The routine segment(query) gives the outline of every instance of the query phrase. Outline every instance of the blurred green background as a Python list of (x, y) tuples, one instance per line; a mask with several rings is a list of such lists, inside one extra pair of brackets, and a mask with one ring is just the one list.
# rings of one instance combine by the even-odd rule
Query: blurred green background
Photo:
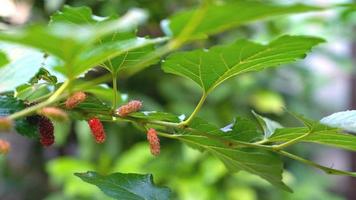
[[(56, 123), (56, 145), (50, 148), (42, 148), (38, 142), (14, 135), (5, 136), (11, 141), (13, 150), (8, 157), (0, 157), (0, 200), (40, 199), (53, 200), (108, 199), (94, 186), (85, 183), (73, 175), (74, 172), (82, 172), (93, 170), (104, 173), (119, 172), (130, 173), (153, 173), (157, 185), (166, 185), (173, 190), (173, 199), (192, 200), (285, 200), (331, 200), (356, 199), (355, 180), (345, 177), (332, 177), (306, 166), (286, 160), (285, 180), (294, 190), (293, 194), (286, 193), (273, 187), (258, 177), (245, 173), (229, 174), (221, 162), (209, 155), (201, 153), (175, 141), (162, 139), (162, 154), (156, 158), (150, 154), (144, 134), (129, 124), (105, 124), (108, 138), (104, 145), (98, 145), (93, 141), (87, 124), (83, 121), (76, 121), (66, 125)], [(218, 88), (216, 92), (208, 98), (207, 103), (199, 114), (214, 123), (222, 127), (230, 123), (237, 114), (249, 116), (251, 108), (287, 126), (295, 125), (295, 121), (283, 112), (283, 106), (315, 119), (340, 110), (355, 109), (355, 100), (352, 94), (356, 87), (353, 75), (356, 53), (356, 13), (341, 8), (322, 12), (281, 17), (239, 28), (189, 45), (185, 49), (204, 47), (231, 42), (239, 38), (247, 38), (261, 42), (266, 42), (282, 34), (300, 34), (324, 37), (328, 42), (315, 49), (305, 60), (286, 67), (247, 74), (230, 80)], [(42, 0), (24, 1), (0, 0), (1, 28), (15, 27), (36, 22), (47, 22), (50, 15), (60, 9), (65, 4), (73, 6), (90, 6), (95, 14), (100, 16), (121, 15), (134, 8), (141, 8), (148, 16), (147, 22), (137, 31), (140, 36), (161, 36), (160, 21), (177, 11), (198, 5), (199, 1), (195, 0)], [(144, 102), (144, 109), (166, 111), (178, 114), (189, 114), (194, 108), (200, 96), (199, 90), (192, 82), (162, 72), (158, 64), (130, 78), (121, 77), (120, 84), (121, 92)], [(302, 144), (294, 147), (290, 150), (325, 165), (346, 170), (352, 170), (352, 165), (356, 165), (355, 154), (314, 145)], [(352, 3), (352, 1), (332, 0), (270, 1), (278, 3), (303, 3), (325, 6), (334, 3)]]

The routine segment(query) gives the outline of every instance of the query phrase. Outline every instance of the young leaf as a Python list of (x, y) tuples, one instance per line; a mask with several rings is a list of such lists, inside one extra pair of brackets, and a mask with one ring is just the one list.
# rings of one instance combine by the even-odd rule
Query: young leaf
[(119, 173), (114, 173), (106, 176), (98, 174), (95, 172), (89, 172), (85, 173), (76, 173), (74, 174), (84, 181), (91, 184), (95, 185), (101, 189), (105, 194), (115, 199), (145, 200), (168, 200), (170, 195), (170, 190), (165, 187), (158, 187), (154, 185), (153, 186), (152, 175), (127, 174)]
[[(325, 125), (325, 129), (315, 129), (307, 136), (301, 139), (300, 142), (308, 142), (321, 144), (339, 148), (342, 148), (347, 150), (356, 151), (356, 136), (350, 134), (342, 133), (339, 129), (327, 127)], [(286, 142), (292, 140), (301, 136), (309, 132), (310, 129), (303, 127), (297, 127), (293, 128), (285, 128), (277, 129), (273, 135), (267, 141), (274, 142)]]
[(270, 119), (262, 116), (258, 114), (253, 111), (252, 112), (253, 114), (257, 120), (263, 130), (265, 139), (271, 137), (277, 129), (282, 128), (282, 125), (277, 122)]
[(130, 117), (139, 118), (137, 119), (153, 120), (165, 121), (170, 122), (179, 123), (180, 121), (179, 117), (173, 114), (169, 113), (162, 112), (156, 111), (143, 111), (139, 112), (136, 112), (129, 115)]
[(0, 68), (9, 63), (9, 61), (6, 55), (5, 53), (4, 55), (4, 53), (0, 51)]
[(286, 191), (291, 192), (292, 190), (282, 182), (283, 164), (279, 156), (273, 153), (262, 150), (246, 148), (231, 148), (223, 144), (211, 139), (204, 136), (196, 135), (179, 135), (177, 138), (188, 144), (202, 148), (214, 155), (222, 161), (231, 172), (238, 172), (239, 170), (243, 170), (261, 177), (269, 182), (274, 185)]
[(99, 22), (98, 17), (95, 19), (90, 8), (88, 7), (73, 7), (66, 5), (65, 5), (61, 11), (58, 11), (54, 14), (51, 17), (50, 23), (64, 23), (83, 24), (93, 24)]
[(356, 133), (356, 110), (350, 110), (348, 111), (338, 112), (326, 117), (323, 118), (319, 121), (323, 124), (333, 127), (342, 129), (351, 132)]
[(163, 70), (168, 73), (171, 73), (185, 77), (190, 79), (197, 83), (206, 93), (210, 93), (213, 89), (226, 80), (232, 77), (243, 73), (261, 70), (268, 67), (273, 67), (278, 65), (291, 63), (298, 59), (305, 57), (306, 53), (310, 51), (312, 47), (324, 41), (319, 38), (303, 36), (290, 36), (286, 35), (278, 38), (267, 45), (263, 45), (245, 40), (239, 40), (232, 44), (226, 45), (216, 46), (208, 50), (203, 50), (203, 49), (186, 52), (180, 52), (170, 55), (164, 63), (163, 66)]
[[(219, 33), (223, 31), (259, 20), (267, 19), (276, 16), (287, 14), (302, 13), (312, 11), (317, 11), (322, 10), (322, 8), (298, 4), (285, 6), (262, 2), (242, 0), (243, 1), (234, 1), (231, 3), (223, 2), (219, 1), (219, 3), (209, 5), (204, 17), (193, 32), (192, 32), (190, 37), (194, 38), (201, 37), (205, 37), (208, 35)], [(191, 10), (180, 12), (172, 16), (169, 20), (168, 27), (163, 27), (166, 33), (166, 34), (176, 36), (183, 30), (187, 23), (193, 16), (196, 10)]]

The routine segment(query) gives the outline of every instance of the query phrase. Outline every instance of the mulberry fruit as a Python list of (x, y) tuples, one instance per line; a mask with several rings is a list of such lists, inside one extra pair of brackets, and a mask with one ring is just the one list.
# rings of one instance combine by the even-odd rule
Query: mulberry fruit
[(138, 100), (133, 100), (124, 105), (120, 107), (116, 110), (116, 114), (120, 116), (120, 117), (124, 117), (131, 113), (136, 112), (140, 110), (142, 106), (142, 102)]
[(149, 143), (150, 147), (150, 151), (152, 155), (157, 156), (160, 154), (160, 141), (157, 135), (157, 133), (155, 129), (151, 128), (147, 131), (147, 139)]
[(41, 144), (46, 147), (50, 146), (54, 143), (55, 139), (54, 132), (54, 128), (53, 124), (50, 119), (49, 119), (45, 117), (41, 117), (39, 121), (38, 128), (39, 126), (40, 140)]
[(0, 131), (2, 131), (6, 132), (11, 130), (13, 124), (11, 120), (9, 118), (5, 117), (0, 117)]
[(72, 109), (74, 108), (79, 104), (85, 101), (86, 98), (86, 94), (84, 92), (80, 91), (78, 92), (76, 92), (73, 94), (66, 100), (65, 105), (67, 109)]
[(7, 141), (0, 139), (0, 154), (7, 154), (9, 152), (10, 148), (10, 143)]
[(95, 139), (97, 143), (103, 143), (105, 141), (106, 137), (105, 132), (103, 126), (101, 122), (98, 118), (92, 118), (88, 120), (88, 124)]
[(67, 113), (60, 109), (55, 107), (46, 107), (44, 108), (43, 108), (38, 112), (39, 114), (57, 121), (66, 121), (68, 120), (68, 116)]

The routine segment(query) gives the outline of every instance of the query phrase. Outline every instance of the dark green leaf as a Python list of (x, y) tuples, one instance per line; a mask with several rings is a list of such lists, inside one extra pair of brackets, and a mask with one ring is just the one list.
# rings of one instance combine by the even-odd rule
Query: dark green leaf
[(28, 82), (32, 84), (38, 83), (38, 81), (43, 80), (51, 84), (56, 84), (57, 82), (57, 78), (55, 76), (51, 75), (49, 71), (44, 68), (40, 68), (36, 75), (32, 78), (30, 78), (32, 79)]
[(191, 145), (196, 146), (202, 148), (219, 158), (226, 166), (230, 171), (234, 172), (238, 172), (239, 170), (243, 170), (261, 177), (266, 180), (272, 184), (285, 190), (291, 192), (291, 189), (282, 182), (283, 164), (279, 156), (273, 153), (262, 150), (246, 148), (231, 148), (224, 144), (210, 138), (204, 136), (196, 135), (179, 135), (177, 138)]
[(239, 116), (235, 118), (235, 122), (233, 123), (232, 130), (233, 132), (229, 135), (231, 136), (226, 136), (226, 138), (230, 138), (236, 140), (249, 142), (256, 141), (256, 140), (261, 138), (262, 137), (262, 133), (258, 130), (256, 123), (249, 119), (242, 117)]
[[(16, 99), (16, 98), (9, 96), (0, 96), (0, 116), (7, 116), (15, 112), (22, 110), (26, 107), (25, 104), (21, 101)], [(19, 134), (32, 138), (36, 138), (38, 137), (37, 124), (35, 123), (31, 123), (30, 117), (26, 117), (28, 118), (23, 118), (15, 120), (15, 129)]]
[[(242, 0), (243, 1), (237, 1), (230, 3), (219, 1), (219, 3), (211, 4), (207, 9), (203, 18), (191, 34), (191, 38), (204, 37), (213, 34), (219, 33), (226, 30), (260, 20), (270, 19), (269, 18), (286, 14), (302, 13), (312, 11), (317, 11), (322, 10), (322, 8), (304, 5), (300, 4), (284, 6), (258, 1), (259, 2)], [(195, 10), (189, 10), (187, 11), (180, 12), (174, 15), (169, 19), (168, 28), (164, 29), (167, 34), (177, 36), (184, 28), (193, 17)]]
[(114, 173), (106, 176), (98, 174), (95, 172), (89, 172), (85, 173), (76, 173), (74, 174), (84, 181), (91, 184), (95, 185), (101, 189), (105, 194), (115, 199), (136, 200), (168, 200), (170, 195), (170, 190), (165, 187), (158, 187), (154, 185), (152, 179), (152, 175), (127, 174), (119, 173)]
[(271, 42), (267, 45), (263, 45), (245, 40), (239, 40), (233, 44), (227, 45), (216, 46), (208, 50), (201, 49), (188, 52), (180, 52), (173, 54), (167, 58), (163, 65), (163, 70), (168, 73), (176, 74), (190, 79), (197, 83), (206, 93), (210, 93), (213, 89), (226, 80), (232, 77), (243, 73), (261, 70), (270, 67), (291, 63), (298, 59), (305, 57), (306, 53), (310, 51), (312, 47), (324, 41), (318, 38), (303, 36), (282, 36)]

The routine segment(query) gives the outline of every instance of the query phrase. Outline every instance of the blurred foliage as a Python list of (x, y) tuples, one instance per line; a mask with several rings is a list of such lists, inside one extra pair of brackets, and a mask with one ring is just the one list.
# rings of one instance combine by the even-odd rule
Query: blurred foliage
[[(89, 170), (108, 173), (112, 172), (153, 173), (156, 185), (164, 185), (174, 189), (173, 199), (194, 200), (255, 200), (259, 199), (312, 200), (317, 199), (334, 200), (345, 199), (340, 195), (329, 190), (336, 184), (331, 177), (322, 176), (307, 167), (292, 163), (287, 163), (287, 169), (295, 174), (285, 172), (283, 179), (296, 190), (293, 195), (274, 188), (265, 181), (248, 173), (229, 174), (223, 164), (214, 157), (199, 152), (177, 142), (163, 139), (162, 153), (157, 159), (150, 155), (147, 143), (141, 143), (146, 137), (130, 124), (105, 124), (108, 138), (105, 146), (96, 145), (92, 140), (86, 122), (78, 121), (69, 125), (55, 124), (57, 141), (56, 147), (46, 150), (34, 148), (32, 155), (41, 158), (34, 166), (27, 163), (25, 172), (38, 170), (36, 178), (43, 180), (43, 189), (38, 192), (37, 196), (19, 196), (23, 199), (71, 200), (78, 199), (108, 199), (97, 187), (82, 182), (78, 177), (73, 176), (73, 172), (85, 172)], [(271, 69), (258, 74), (246, 74), (226, 82), (223, 87), (217, 87), (215, 93), (208, 97), (206, 109), (202, 109), (199, 115), (221, 127), (232, 121), (236, 113), (251, 117), (250, 110), (255, 110), (281, 122), (286, 125), (296, 124), (294, 120), (282, 111), (284, 106), (309, 116), (318, 118), (333, 109), (318, 102), (313, 95), (320, 87), (325, 78), (306, 68), (304, 62), (300, 62), (286, 69)], [(164, 75), (157, 65), (145, 70), (129, 79), (122, 77), (119, 81), (121, 86), (120, 90), (131, 97), (143, 100), (145, 108), (161, 111), (168, 111), (179, 114), (190, 113), (200, 96), (200, 89), (190, 81), (171, 75)], [(311, 27), (322, 27), (317, 34), (332, 40), (338, 37), (347, 40), (353, 36), (351, 30), (341, 27), (351, 27), (355, 22), (355, 15), (349, 11), (337, 12), (335, 17), (326, 20), (321, 16), (311, 16), (298, 19), (287, 17), (243, 27), (212, 37), (205, 41), (196, 42), (185, 48), (208, 46), (218, 43), (225, 43), (243, 37), (252, 38), (263, 41), (275, 38), (286, 30), (293, 34), (303, 33)], [(149, 14), (149, 22), (138, 30), (139, 35), (163, 36), (159, 22), (176, 11), (198, 5), (196, 0), (126, 0), (110, 0), (106, 1), (86, 0), (47, 0), (45, 1), (34, 1), (31, 22), (48, 20), (49, 15), (61, 8), (64, 3), (73, 6), (90, 6), (95, 14), (104, 16), (111, 15), (123, 15), (128, 9), (136, 7), (145, 9)], [(26, 193), (31, 182), (21, 183), (21, 177), (16, 176), (17, 171), (0, 156), (0, 199), (17, 199), (16, 195), (12, 196), (8, 192)], [(351, 65), (346, 55), (341, 54), (331, 59), (347, 71)], [(31, 64), (33, 56), (40, 56), (29, 51), (26, 64), (36, 68), (28, 69), (36, 73), (41, 66), (40, 62)], [(334, 55), (326, 48), (320, 48), (317, 54), (327, 56)], [(308, 152), (309, 146), (298, 146), (292, 151), (301, 152)], [(103, 99), (108, 95), (102, 94)], [(306, 156), (312, 156), (309, 152)], [(21, 78), (30, 79), (26, 76)]]

